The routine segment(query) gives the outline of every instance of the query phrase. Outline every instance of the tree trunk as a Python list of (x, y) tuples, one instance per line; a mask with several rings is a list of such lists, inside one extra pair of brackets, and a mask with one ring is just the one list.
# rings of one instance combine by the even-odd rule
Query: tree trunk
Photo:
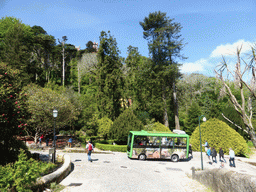
[(80, 81), (81, 77), (80, 79), (81, 74), (80, 73), (80, 69), (78, 65), (78, 92), (80, 95), (80, 83), (81, 79)]
[(178, 106), (177, 95), (175, 82), (173, 82), (173, 93), (174, 107), (175, 122), (175, 129), (176, 129), (180, 130), (179, 117), (178, 110)]
[(39, 136), (37, 135), (39, 135), (37, 131), (34, 138), (35, 145), (36, 143), (37, 145), (37, 140)]
[(62, 79), (63, 83), (62, 81), (64, 87), (65, 84), (65, 56), (64, 58), (65, 55), (64, 50), (65, 52), (64, 46), (64, 42), (63, 45), (63, 81)]
[(167, 110), (166, 97), (165, 90), (163, 87), (163, 93), (162, 97), (164, 104), (164, 108), (163, 121), (165, 126), (169, 128), (168, 115)]

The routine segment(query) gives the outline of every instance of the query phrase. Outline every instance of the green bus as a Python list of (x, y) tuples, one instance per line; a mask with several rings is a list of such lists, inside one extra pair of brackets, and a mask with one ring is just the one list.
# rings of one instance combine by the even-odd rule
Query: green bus
[(174, 162), (176, 162), (180, 159), (184, 159), (188, 158), (189, 150), (189, 136), (183, 131), (177, 130), (173, 130), (174, 133), (162, 132), (135, 131), (130, 131), (128, 137), (127, 150), (127, 154), (129, 158), (133, 158), (141, 160), (150, 159), (169, 159)]

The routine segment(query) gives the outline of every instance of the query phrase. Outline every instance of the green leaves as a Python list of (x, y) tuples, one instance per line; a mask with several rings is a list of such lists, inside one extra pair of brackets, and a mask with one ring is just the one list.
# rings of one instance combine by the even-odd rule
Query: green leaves
[(96, 99), (97, 97), (97, 103), (99, 112), (101, 117), (106, 116), (112, 120), (117, 118), (121, 112), (121, 103), (120, 101), (122, 97), (121, 95), (121, 91), (123, 87), (123, 82), (122, 73), (121, 69), (122, 65), (119, 59), (119, 52), (115, 38), (109, 34), (108, 34), (103, 31), (102, 30), (100, 38), (100, 45), (98, 53), (98, 59), (97, 70), (95, 71), (97, 75), (96, 79), (96, 83), (98, 87), (97, 94)]
[(31, 158), (29, 160), (24, 150), (20, 150), (20, 152), (18, 160), (13, 164), (8, 164), (5, 166), (0, 166), (0, 190), (3, 191), (1, 190), (7, 191), (11, 189), (21, 192), (25, 192), (32, 191), (31, 189), (32, 185), (36, 182), (36, 179), (40, 177), (41, 174), (45, 174), (46, 173), (51, 169), (55, 168), (57, 166), (51, 163), (45, 163), (39, 162)]
[(134, 112), (130, 109), (126, 109), (113, 123), (110, 130), (110, 135), (112, 139), (116, 139), (116, 141), (125, 144), (126, 142), (129, 131), (134, 131), (138, 130), (138, 131), (143, 129), (144, 128), (143, 123), (139, 120), (137, 118), (133, 113)]
[(71, 123), (71, 121), (76, 120), (78, 115), (80, 114), (80, 110), (79, 110), (73, 105), (68, 97), (63, 93), (59, 93), (48, 88), (42, 88), (32, 85), (25, 88), (28, 94), (28, 110), (31, 114), (31, 118), (29, 122), (34, 128), (37, 133), (42, 132), (48, 132), (52, 130), (53, 126), (53, 119), (52, 112), (55, 107), (58, 111), (58, 116), (56, 119), (56, 127), (62, 127)]
[[(242, 155), (246, 153), (247, 153), (247, 146), (246, 142), (241, 135), (234, 130), (230, 127), (224, 122), (214, 118), (209, 120), (208, 120), (200, 125), (201, 131), (202, 141), (203, 143), (206, 139), (210, 146), (210, 147), (214, 147), (218, 151), (219, 147), (221, 147), (225, 153), (228, 153), (230, 147), (234, 150), (236, 155)], [(191, 137), (191, 145), (192, 143), (193, 150), (199, 151), (200, 147), (199, 140), (199, 127), (197, 126)]]

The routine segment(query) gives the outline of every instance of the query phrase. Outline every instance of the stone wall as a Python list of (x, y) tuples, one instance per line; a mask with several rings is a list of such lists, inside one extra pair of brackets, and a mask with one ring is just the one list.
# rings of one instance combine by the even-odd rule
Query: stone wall
[(209, 187), (216, 192), (255, 192), (256, 190), (256, 176), (252, 176), (235, 172), (224, 168), (222, 169), (211, 169), (200, 171), (195, 171), (193, 167), (192, 170), (192, 178), (195, 179), (205, 185), (205, 186)]

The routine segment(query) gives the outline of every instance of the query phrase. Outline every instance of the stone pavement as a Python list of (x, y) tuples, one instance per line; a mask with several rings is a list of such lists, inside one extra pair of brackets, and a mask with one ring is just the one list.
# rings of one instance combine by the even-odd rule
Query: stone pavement
[[(192, 174), (191, 167), (195, 167), (197, 169), (201, 169), (201, 156), (200, 152), (193, 152), (193, 157), (191, 157), (187, 160), (181, 160), (177, 164), (169, 161), (158, 161), (146, 160), (146, 162), (141, 164), (141, 161), (128, 159), (126, 153), (111, 152), (107, 152), (111, 154), (105, 155), (100, 153), (100, 150), (94, 149), (100, 154), (94, 153), (92, 155), (93, 158), (98, 158), (98, 161), (91, 163), (87, 161), (87, 155), (84, 153), (67, 153), (71, 156), (71, 160), (73, 165), (73, 171), (60, 183), (67, 186), (63, 191), (91, 191), (85, 188), (89, 189), (87, 185), (90, 180), (90, 174), (98, 174), (108, 166), (108, 161), (112, 161), (112, 159), (117, 157), (118, 155), (121, 156), (120, 163), (124, 162), (131, 167), (137, 167), (134, 165), (141, 165), (156, 166), (155, 169), (162, 173), (168, 171), (168, 169), (176, 174), (176, 182), (181, 188), (177, 190), (184, 191), (204, 191), (208, 189), (196, 181), (187, 176)], [(230, 167), (229, 166), (228, 156), (225, 156), (226, 162), (223, 169), (231, 170), (239, 173), (252, 175), (256, 176), (256, 166), (250, 164), (245, 162), (256, 163), (256, 159), (251, 159), (236, 157), (235, 161), (236, 165), (236, 168)], [(217, 163), (210, 164), (208, 158), (203, 151), (203, 168), (206, 169), (220, 168), (220, 163), (217, 155)], [(48, 154), (48, 150), (38, 151), (41, 153), (40, 158), (45, 158), (47, 161)], [(93, 173), (90, 172), (92, 171), (89, 166), (97, 166), (97, 163), (104, 167), (100, 167), (93, 169)], [(78, 148), (72, 148), (72, 150), (79, 151), (84, 151), (84, 149)], [(92, 182), (96, 182), (98, 187), (101, 185), (101, 181), (95, 181), (95, 178)], [(57, 150), (57, 154), (59, 153), (63, 153), (63, 150)], [(77, 182), (78, 180), (82, 180), (82, 183)], [(125, 185), (125, 181), (124, 183), (120, 183), (120, 185)], [(80, 177), (77, 175), (84, 173)], [(130, 162), (135, 164), (131, 165), (130, 166)], [(103, 191), (99, 189), (95, 191)], [(167, 164), (169, 166), (164, 168)], [(91, 188), (92, 191), (96, 189)], [(106, 177), (105, 180), (109, 180)], [(133, 191), (137, 191), (134, 188)], [(102, 182), (104, 182), (103, 178)]]
[(147, 191), (151, 192), (159, 191), (163, 192), (167, 191), (178, 192), (200, 192), (206, 191), (207, 188), (196, 181), (189, 178), (181, 168), (177, 168), (178, 163), (174, 163), (169, 161), (164, 161), (146, 160), (148, 161), (130, 160), (125, 153), (113, 152), (113, 154), (92, 154), (93, 163), (88, 162), (86, 153), (67, 153), (70, 155), (73, 166), (73, 170), (60, 184), (67, 187), (61, 192), (78, 192), (82, 191), (117, 192), (122, 191), (127, 192), (131, 191), (135, 192), (140, 191)]

